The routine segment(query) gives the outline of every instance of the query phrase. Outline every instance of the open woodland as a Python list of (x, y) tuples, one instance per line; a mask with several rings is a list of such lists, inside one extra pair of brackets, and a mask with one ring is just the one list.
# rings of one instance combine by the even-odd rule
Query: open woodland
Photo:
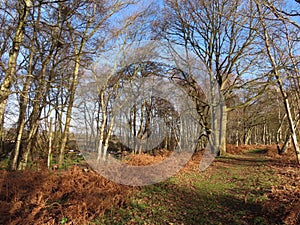
[[(300, 63), (300, 0), (177, 0), (151, 1), (129, 0), (1, 0), (0, 8), (0, 224), (196, 224), (252, 224), (256, 225), (279, 224), (295, 225), (300, 224)], [(112, 158), (127, 165), (145, 167), (163, 162), (177, 152), (192, 152), (192, 157), (176, 174), (163, 181), (146, 186), (118, 184), (104, 177), (91, 165), (91, 161), (103, 167)], [(204, 170), (199, 170), (199, 166), (208, 153), (216, 159)], [(111, 167), (112, 172), (120, 175), (120, 171)], [(157, 173), (167, 173), (169, 168)]]

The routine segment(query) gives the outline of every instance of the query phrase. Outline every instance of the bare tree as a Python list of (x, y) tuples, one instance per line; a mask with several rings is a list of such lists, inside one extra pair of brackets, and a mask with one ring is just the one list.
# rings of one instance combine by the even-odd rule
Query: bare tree
[[(92, 61), (94, 56), (103, 50), (104, 45), (111, 45), (113, 28), (120, 24), (114, 24), (110, 18), (134, 2), (128, 1), (74, 1), (68, 2), (63, 1), (19, 1), (16, 10), (17, 15), (15, 36), (12, 41), (12, 45), (8, 60), (7, 69), (3, 67), (5, 63), (0, 65), (5, 69), (5, 76), (1, 81), (1, 120), (3, 122), (5, 106), (13, 84), (16, 90), (21, 89), (15, 93), (19, 100), (19, 114), (16, 143), (10, 164), (11, 169), (24, 169), (33, 150), (37, 139), (42, 120), (50, 116), (53, 109), (55, 113), (55, 131), (58, 135), (54, 146), (59, 148), (59, 155), (58, 162), (61, 167), (64, 159), (64, 152), (67, 144), (75, 95), (79, 77), (85, 67)], [(22, 52), (22, 68), (18, 81), (15, 85), (17, 62), (18, 54)], [(29, 128), (28, 136), (24, 137), (24, 130)], [(8, 48), (2, 45), (3, 52)]]
[[(298, 143), (295, 122), (292, 109), (294, 107), (290, 104), (289, 93), (286, 88), (285, 81), (299, 81), (299, 76), (297, 63), (296, 48), (298, 42), (296, 38), (298, 37), (298, 27), (296, 24), (297, 31), (293, 30), (295, 25), (275, 11), (274, 12), (275, 5), (265, 4), (261, 2), (257, 1), (257, 9), (259, 13), (259, 17), (262, 28), (262, 37), (264, 41), (266, 52), (270, 65), (271, 70), (270, 74), (274, 77), (276, 83), (281, 94), (289, 125), (290, 133), (293, 145), (294, 146), (298, 162), (300, 165), (300, 149)], [(274, 24), (274, 18), (277, 24)]]
[[(40, 2), (34, 6), (31, 13), (30, 12), (31, 21), (28, 25), (26, 37), (24, 41), (24, 48), (28, 48), (29, 55), (28, 68), (28, 74), (23, 85), (23, 89), (20, 98), (20, 111), (18, 125), (18, 134), (12, 160), (10, 165), (11, 169), (16, 169), (16, 167), (21, 170), (25, 168), (27, 165), (28, 158), (33, 148), (35, 139), (36, 139), (43, 111), (47, 104), (47, 96), (50, 90), (52, 79), (53, 81), (53, 73), (51, 72), (55, 66), (54, 62), (57, 55), (61, 48), (60, 43), (63, 31), (62, 27), (64, 23), (60, 12), (61, 8), (61, 4), (55, 5)], [(30, 128), (28, 136), (20, 154), (20, 146), (25, 125), (27, 113), (28, 115), (28, 127)], [(31, 106), (31, 111), (27, 110), (28, 106)], [(48, 9), (48, 13), (43, 12)], [(25, 46), (27, 42), (29, 46)]]
[[(15, 15), (17, 19), (15, 26), (16, 27), (15, 31), (12, 35), (12, 43), (10, 47), (7, 65), (3, 65), (1, 62), (1, 66), (5, 71), (5, 76), (3, 80), (1, 80), (0, 89), (0, 146), (1, 148), (2, 141), (4, 118), (5, 109), (9, 95), (11, 94), (11, 88), (15, 81), (15, 74), (17, 66), (17, 61), (20, 49), (24, 36), (25, 29), (26, 23), (30, 9), (32, 5), (32, 0), (21, 0), (16, 2), (16, 13)], [(6, 2), (2, 10), (4, 11), (2, 15), (7, 15), (10, 7), (7, 6), (11, 3), (10, 1)], [(1, 51), (2, 52), (1, 57), (7, 47), (4, 44), (8, 44), (4, 42)], [(8, 39), (8, 37), (4, 37), (4, 41)], [(12, 20), (14, 18), (9, 18)]]
[[(72, 45), (74, 49), (74, 63), (71, 87), (70, 88), (68, 105), (66, 115), (65, 127), (63, 132), (62, 139), (60, 147), (60, 153), (58, 162), (59, 166), (62, 166), (64, 157), (64, 152), (69, 132), (71, 122), (72, 110), (75, 98), (75, 95), (78, 82), (78, 78), (80, 73), (80, 66), (82, 62), (82, 58), (84, 54), (84, 52), (88, 50), (91, 45), (88, 45), (93, 39), (97, 34), (98, 37), (102, 37), (103, 33), (101, 34), (103, 28), (109, 25), (109, 19), (115, 14), (126, 7), (131, 2), (123, 1), (114, 1), (116, 2), (106, 1), (97, 2), (91, 1), (83, 1), (85, 2), (76, 3), (74, 5), (79, 4), (75, 9), (65, 5), (67, 11), (67, 15), (74, 18), (75, 23), (70, 22), (66, 23), (69, 30), (69, 36), (72, 41)], [(92, 49), (97, 46), (93, 46), (89, 51), (96, 51)], [(76, 30), (76, 27), (80, 26), (79, 30)]]
[[(120, 89), (124, 83), (128, 82), (131, 79), (118, 72), (121, 68), (125, 67), (133, 61), (138, 61), (140, 57), (146, 57), (146, 52), (133, 52), (132, 49), (137, 47), (143, 37), (142, 32), (147, 23), (148, 16), (151, 12), (151, 5), (148, 7), (138, 7), (128, 15), (122, 16), (116, 23), (112, 23), (110, 28), (107, 27), (105, 31), (106, 37), (102, 42), (102, 51), (99, 52), (98, 59), (94, 62), (92, 67), (86, 67), (91, 71), (85, 73), (81, 81), (79, 92), (82, 92), (78, 96), (80, 104), (78, 110), (80, 110), (79, 117), (83, 114), (85, 126), (85, 142), (89, 144), (85, 147), (90, 149), (91, 147), (97, 149), (97, 161), (106, 160), (108, 151), (109, 143), (113, 130), (115, 116), (114, 112), (116, 107), (115, 100), (118, 97)], [(91, 105), (86, 102), (88, 98), (90, 102), (95, 106), (94, 110), (88, 110), (85, 105)], [(85, 85), (84, 81), (90, 82)], [(118, 7), (114, 9), (118, 12)], [(104, 44), (107, 48), (103, 48)], [(85, 95), (87, 98), (83, 99)]]
[[(228, 99), (231, 95), (235, 88), (243, 88), (242, 78), (253, 69), (254, 71), (255, 63), (258, 59), (256, 54), (255, 43), (258, 32), (257, 28), (258, 23), (255, 17), (257, 13), (252, 1), (237, 0), (231, 1), (224, 0), (200, 1), (188, 0), (180, 1), (165, 1), (165, 8), (164, 23), (160, 25), (160, 35), (169, 41), (173, 44), (181, 46), (186, 49), (185, 60), (188, 66), (190, 56), (195, 55), (206, 67), (208, 79), (212, 88), (209, 93), (213, 93), (210, 97), (213, 104), (217, 97), (216, 93), (221, 93), (221, 98)], [(212, 120), (212, 127), (215, 133), (217, 143), (216, 144), (221, 154), (226, 153), (226, 136), (227, 112), (232, 109), (223, 104), (221, 107), (219, 115), (221, 123), (217, 124)], [(188, 68), (186, 72), (190, 72)]]

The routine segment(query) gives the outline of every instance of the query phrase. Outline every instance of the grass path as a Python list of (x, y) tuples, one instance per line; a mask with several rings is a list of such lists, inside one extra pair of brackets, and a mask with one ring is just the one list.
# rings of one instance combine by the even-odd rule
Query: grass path
[[(197, 163), (190, 166), (190, 169), (181, 172), (165, 182), (141, 188), (131, 198), (128, 204), (124, 207), (108, 211), (104, 217), (96, 221), (95, 224), (176, 224), (192, 225), (227, 224), (233, 225), (252, 224), (256, 225), (271, 224), (283, 224), (283, 220), (278, 213), (272, 206), (272, 200), (270, 197), (273, 189), (284, 183), (283, 176), (278, 176), (278, 169), (275, 168), (266, 156), (264, 150), (253, 150), (237, 156), (230, 155), (226, 157), (216, 159), (212, 165), (204, 172), (198, 172)], [(282, 206), (276, 205), (277, 209)]]

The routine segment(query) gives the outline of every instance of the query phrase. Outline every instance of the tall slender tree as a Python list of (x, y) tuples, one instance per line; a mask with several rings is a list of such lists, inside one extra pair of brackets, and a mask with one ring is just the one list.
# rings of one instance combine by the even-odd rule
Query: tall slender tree
[[(290, 134), (297, 158), (299, 165), (300, 163), (300, 149), (297, 138), (295, 118), (293, 114), (293, 106), (290, 101), (289, 94), (286, 83), (288, 82), (299, 81), (299, 72), (297, 62), (297, 51), (296, 53), (298, 42), (298, 35), (299, 27), (290, 20), (279, 14), (277, 6), (269, 3), (257, 1), (256, 5), (259, 13), (259, 17), (262, 28), (262, 36), (265, 46), (265, 52), (269, 62), (270, 71), (270, 75), (274, 77), (277, 86), (282, 96), (283, 104), (286, 112), (287, 118), (289, 124)], [(296, 97), (298, 94), (296, 90)], [(276, 20), (276, 23), (272, 22)], [(296, 27), (296, 32), (294, 29)]]
[[(4, 115), (8, 97), (10, 96), (11, 92), (12, 85), (14, 84), (16, 76), (17, 61), (22, 43), (24, 36), (26, 23), (27, 21), (29, 12), (32, 6), (32, 0), (19, 0), (15, 3), (16, 5), (16, 18), (17, 18), (15, 26), (15, 30), (13, 34), (12, 43), (10, 47), (7, 65), (5, 67), (2, 63), (2, 67), (4, 67), (5, 72), (5, 76), (3, 80), (1, 80), (0, 89), (0, 148), (2, 144), (3, 129), (4, 123)], [(2, 10), (9, 10), (8, 2)], [(6, 48), (3, 44), (2, 49), (3, 53)], [(7, 16), (7, 11), (2, 14)], [(9, 37), (6, 37), (5, 40)]]

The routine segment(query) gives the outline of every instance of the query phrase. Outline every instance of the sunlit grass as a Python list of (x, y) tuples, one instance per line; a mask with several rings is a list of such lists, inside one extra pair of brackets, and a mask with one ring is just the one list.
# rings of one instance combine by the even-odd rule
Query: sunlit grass
[[(275, 186), (279, 183), (279, 179), (273, 171), (265, 168), (263, 158), (257, 157), (251, 161), (252, 159), (243, 155), (233, 157), (229, 155), (228, 156), (217, 159), (213, 166), (206, 171), (202, 172), (189, 171), (181, 173), (164, 182), (144, 187), (139, 190), (135, 195), (131, 197), (130, 204), (121, 209), (113, 209), (104, 216), (103, 224), (119, 224), (115, 222), (120, 220), (120, 224), (265, 224), (264, 212), (260, 203), (268, 200), (268, 194), (273, 186)], [(253, 154), (260, 153), (252, 150)], [(248, 161), (243, 161), (247, 158)]]

